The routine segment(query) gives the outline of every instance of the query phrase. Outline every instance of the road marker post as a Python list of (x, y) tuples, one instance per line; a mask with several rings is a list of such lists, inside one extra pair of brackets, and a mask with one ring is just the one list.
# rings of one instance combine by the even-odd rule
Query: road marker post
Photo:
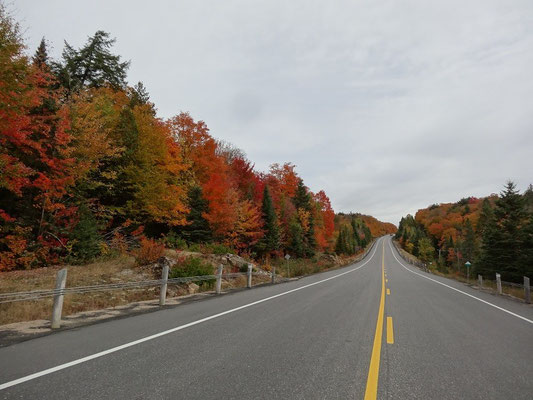
[(247, 277), (247, 288), (251, 288), (252, 286), (252, 268), (253, 268), (252, 264), (248, 264)]
[(525, 302), (528, 304), (532, 303), (531, 302), (531, 297), (530, 278), (525, 276), (524, 277), (524, 286)]
[(218, 267), (216, 285), (216, 294), (220, 294), (221, 292), (221, 287), (222, 281), (223, 266), (221, 263)]
[(162, 278), (161, 276), (162, 283), (160, 289), (160, 295), (159, 304), (160, 306), (164, 306), (166, 302), (166, 297), (168, 278), (169, 270), (169, 266), (167, 260), (163, 258), (159, 260), (159, 264), (162, 265)]
[(276, 270), (275, 266), (272, 267), (271, 276), (271, 283), (274, 284), (275, 284)]
[(496, 275), (497, 291), (499, 295), (502, 295), (502, 290), (501, 275), (498, 273), (496, 273)]
[(291, 257), (289, 254), (286, 254), (284, 258), (285, 258), (286, 262), (287, 276), (289, 279), (290, 277), (290, 270), (289, 261)]
[(51, 328), (54, 329), (60, 328), (64, 295), (63, 291), (66, 285), (67, 271), (66, 267), (58, 271), (56, 279), (56, 285), (55, 287), (56, 293), (54, 296), (52, 315)]
[(483, 286), (483, 279), (482, 275), (479, 275), (478, 273), (478, 283), (480, 288), (484, 287)]

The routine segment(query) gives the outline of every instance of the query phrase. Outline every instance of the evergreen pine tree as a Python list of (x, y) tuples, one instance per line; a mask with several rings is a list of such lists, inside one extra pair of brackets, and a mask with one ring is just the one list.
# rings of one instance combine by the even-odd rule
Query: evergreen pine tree
[(135, 85), (133, 86), (130, 97), (131, 97), (134, 104), (134, 105), (143, 104), (148, 104), (150, 101), (150, 97), (148, 92), (146, 88), (143, 83), (140, 81)]
[(494, 216), (492, 208), (490, 202), (487, 198), (485, 198), (482, 203), (482, 207), (480, 215), (478, 221), (477, 226), (477, 230), (478, 234), (482, 236), (489, 222)]
[(520, 282), (524, 268), (521, 264), (520, 250), (521, 250), (522, 227), (526, 222), (527, 215), (525, 209), (523, 198), (516, 189), (516, 185), (512, 182), (508, 182), (497, 201), (494, 210), (494, 217), (485, 224), (485, 229), (483, 233), (482, 256), (480, 260), (480, 264), (477, 269), (486, 273), (492, 274), (496, 272), (502, 273), (502, 278)]
[(345, 240), (344, 237), (344, 230), (342, 226), (341, 226), (339, 230), (339, 233), (337, 237), (335, 248), (335, 252), (338, 254), (342, 254), (345, 252), (344, 245)]
[(471, 262), (474, 258), (476, 254), (476, 240), (475, 235), (472, 224), (471, 225), (470, 219), (466, 219), (464, 227), (464, 239), (461, 247), (464, 259)]
[(277, 220), (277, 218), (272, 200), (268, 186), (265, 186), (263, 194), (262, 210), (262, 214), (264, 225), (263, 225), (265, 234), (259, 242), (257, 246), (260, 252), (264, 253), (268, 253), (279, 250), (280, 246), (280, 229)]
[(533, 213), (530, 213), (529, 218), (527, 222), (523, 228), (521, 234), (521, 245), (520, 264), (521, 268), (519, 272), (524, 276), (533, 277)]
[(81, 263), (93, 260), (101, 254), (102, 246), (102, 238), (99, 232), (99, 227), (97, 221), (89, 209), (84, 204), (78, 209), (79, 221), (72, 231), (70, 237), (72, 245), (72, 249), (69, 257), (72, 262)]
[(523, 194), (523, 196), (527, 211), (530, 213), (533, 213), (533, 186), (531, 183)]
[(190, 210), (186, 218), (188, 225), (184, 226), (182, 230), (182, 234), (185, 240), (189, 243), (207, 243), (212, 241), (213, 237), (208, 221), (204, 217), (204, 213), (208, 212), (208, 203), (203, 196), (202, 188), (198, 186), (194, 186), (189, 190), (188, 197), (188, 204)]
[(48, 70), (49, 68), (49, 58), (48, 54), (47, 45), (44, 37), (43, 37), (32, 59), (33, 63), (39, 68), (44, 70)]
[(302, 228), (299, 221), (294, 217), (289, 225), (289, 237), (290, 239), (288, 249), (291, 253), (293, 255), (297, 257), (306, 257), (306, 250), (304, 244), (304, 237)]
[(363, 247), (366, 247), (372, 240), (372, 235), (369, 227), (362, 221), (362, 227), (364, 235), (364, 243)]
[[(316, 241), (314, 231), (314, 225), (312, 205), (312, 199), (305, 186), (302, 179), (299, 179), (297, 189), (294, 197), (293, 202), (296, 208), (309, 212), (308, 228), (303, 237), (303, 245), (305, 256), (312, 256), (315, 252), (316, 245)], [(300, 226), (302, 225), (302, 221), (300, 221)]]
[(75, 49), (66, 42), (62, 57), (64, 62), (55, 65), (56, 73), (61, 84), (70, 93), (76, 92), (85, 87), (97, 88), (109, 85), (116, 89), (123, 89), (126, 85), (126, 76), (129, 62), (120, 62), (120, 56), (111, 54), (110, 49), (114, 45), (115, 39), (110, 39), (109, 34), (103, 31), (97, 31), (94, 36), (90, 37), (84, 46), (78, 50)]

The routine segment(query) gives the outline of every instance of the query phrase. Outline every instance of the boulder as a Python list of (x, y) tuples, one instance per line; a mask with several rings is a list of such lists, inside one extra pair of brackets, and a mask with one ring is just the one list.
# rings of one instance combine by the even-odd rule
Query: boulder
[(199, 286), (196, 284), (192, 282), (187, 285), (188, 294), (193, 294), (198, 292), (199, 290)]

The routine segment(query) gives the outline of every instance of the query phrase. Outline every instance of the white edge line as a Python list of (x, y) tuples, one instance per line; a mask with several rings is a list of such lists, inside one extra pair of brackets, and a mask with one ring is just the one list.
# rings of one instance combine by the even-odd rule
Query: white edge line
[(392, 254), (398, 263), (408, 271), (421, 277), (429, 280), (441, 285), (458, 292), (488, 305), (516, 317), (521, 319), (533, 325), (533, 321), (527, 318), (503, 308), (470, 294), (446, 284), (421, 274), (417, 272), (413, 271), (405, 266), (396, 256), (393, 248), (389, 240), (389, 245), (391, 249)]
[(16, 385), (47, 375), (103, 356), (152, 340), (202, 323), (264, 302), (319, 284), (342, 276), (355, 271), (366, 265), (374, 256), (378, 247), (376, 243), (373, 253), (363, 264), (350, 270), (319, 281), (315, 282), (284, 292), (265, 298), (222, 312), (155, 334), (130, 342), (75, 360), (22, 377), (2, 384), (0, 384), (0, 391)]

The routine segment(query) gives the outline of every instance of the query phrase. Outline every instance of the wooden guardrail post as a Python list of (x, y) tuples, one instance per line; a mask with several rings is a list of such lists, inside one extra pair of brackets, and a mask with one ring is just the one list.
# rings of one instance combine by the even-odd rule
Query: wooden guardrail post
[(247, 277), (247, 288), (251, 288), (252, 286), (252, 271), (253, 267), (252, 264), (248, 264)]
[(273, 284), (275, 283), (275, 279), (276, 273), (275, 274), (276, 268), (274, 267), (276, 266), (272, 267), (271, 276), (272, 274), (271, 279), (271, 283)]
[(159, 259), (159, 264), (162, 265), (162, 277), (161, 275), (162, 283), (160, 289), (160, 297), (159, 304), (160, 306), (164, 306), (166, 302), (166, 297), (168, 278), (169, 270), (169, 266), (167, 260), (163, 258)]
[(531, 302), (531, 293), (530, 282), (530, 278), (524, 276), (524, 286), (525, 302), (528, 304), (532, 303)]
[(484, 287), (483, 286), (483, 279), (482, 275), (478, 275), (478, 283), (480, 288)]
[(61, 323), (62, 309), (64, 297), (63, 290), (66, 286), (67, 270), (66, 268), (60, 270), (57, 274), (56, 281), (55, 290), (58, 291), (54, 296), (52, 315), (51, 328), (54, 329), (60, 328)]
[(221, 292), (221, 287), (222, 281), (223, 266), (221, 263), (218, 267), (216, 285), (216, 294), (220, 294)]
[(498, 273), (496, 273), (496, 278), (497, 290), (498, 294), (502, 295), (502, 290), (501, 275)]

